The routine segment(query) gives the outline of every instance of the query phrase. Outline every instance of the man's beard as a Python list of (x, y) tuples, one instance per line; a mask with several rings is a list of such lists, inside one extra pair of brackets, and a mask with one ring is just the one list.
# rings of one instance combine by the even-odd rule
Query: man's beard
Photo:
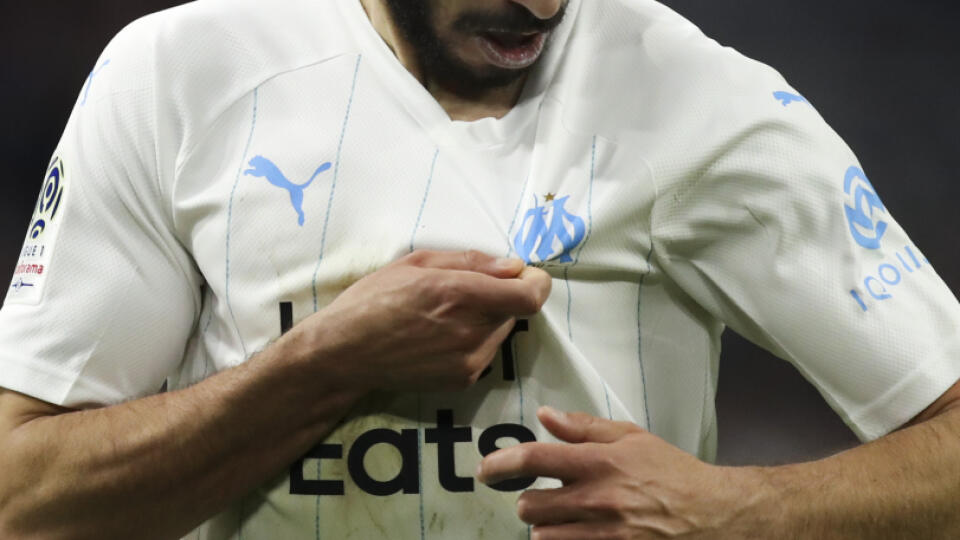
[[(426, 80), (456, 94), (467, 98), (481, 95), (487, 91), (507, 86), (520, 80), (536, 65), (521, 69), (509, 69), (491, 65), (480, 68), (472, 66), (456, 57), (451, 46), (440, 37), (433, 24), (432, 12), (433, 0), (385, 0), (395, 24), (402, 36), (411, 46)], [(560, 25), (565, 13), (565, 4), (553, 18), (540, 20), (525, 8), (514, 4), (503, 14), (478, 11), (471, 11), (461, 14), (451, 27), (454, 31), (467, 36), (491, 29), (515, 33), (548, 32)]]

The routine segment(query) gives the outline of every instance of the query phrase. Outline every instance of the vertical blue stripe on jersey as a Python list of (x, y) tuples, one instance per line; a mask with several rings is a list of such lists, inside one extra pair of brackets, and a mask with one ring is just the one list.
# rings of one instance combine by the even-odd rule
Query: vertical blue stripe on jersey
[(438, 146), (435, 151), (432, 161), (428, 178), (423, 198), (419, 210), (413, 230), (411, 234), (410, 247), (409, 249), (412, 254), (415, 248), (414, 246), (416, 237), (422, 218), (429, 195), (431, 189), (436, 165), (440, 151)]
[(247, 357), (247, 352), (234, 312), (230, 298), (231, 254), (231, 234), (233, 207), (236, 192), (247, 158), (254, 135), (257, 121), (258, 109), (258, 98), (259, 86), (253, 90), (253, 106), (250, 132), (248, 138), (231, 192), (228, 207), (226, 239), (225, 282), (225, 295), (226, 303), (244, 355), (244, 361)]
[(528, 172), (522, 187), (521, 190), (512, 220), (508, 228), (506, 240), (508, 247), (506, 257), (509, 257), (513, 252), (513, 246), (511, 242), (512, 232), (520, 213), (522, 203), (532, 172), (532, 168)]
[(578, 263), (583, 250), (591, 238), (593, 222), (592, 209), (593, 193), (593, 189), (595, 181), (596, 171), (596, 162), (597, 136), (595, 135), (592, 140), (591, 157), (591, 163), (589, 184), (588, 191), (588, 228), (584, 239), (575, 258), (574, 265)]
[[(422, 428), (422, 394), (417, 393), (417, 450), (418, 454), (419, 514), (420, 536), (421, 540), (425, 539), (424, 497), (423, 470), (423, 462), (422, 455), (423, 451)], [(433, 157), (424, 194), (413, 229), (411, 233), (411, 239), (409, 249), (411, 253), (415, 250), (415, 244), (416, 236), (429, 195), (431, 188), (436, 165), (439, 154), (439, 148), (436, 148)]]
[[(513, 252), (513, 247), (511, 241), (512, 234), (520, 213), (523, 199), (532, 174), (532, 165), (522, 185), (512, 220), (507, 231), (506, 240), (508, 247), (505, 257), (509, 257)], [(516, 375), (517, 386), (519, 399), (519, 424), (524, 425), (525, 414), (524, 413), (524, 393), (522, 381), (522, 375), (520, 371), (520, 358), (517, 352), (517, 340), (512, 340), (514, 363), (514, 372)], [(531, 535), (531, 529), (528, 525), (527, 534), (528, 540)]]
[[(326, 239), (335, 192), (340, 170), (343, 145), (355, 95), (358, 76), (362, 55), (358, 55), (356, 61), (344, 118), (341, 129), (335, 161), (334, 174), (330, 190), (322, 234), (320, 251), (312, 282), (312, 289), (314, 308), (314, 312), (318, 311), (317, 277), (324, 255)], [(321, 539), (321, 497), (317, 495), (315, 524), (317, 540)], [(321, 472), (320, 466), (318, 462), (318, 479)]]
[(643, 402), (646, 425), (644, 426), (648, 431), (652, 431), (651, 419), (649, 410), (647, 392), (647, 385), (643, 361), (642, 338), (642, 298), (643, 288), (646, 276), (652, 271), (650, 264), (653, 255), (652, 232), (651, 230), (651, 247), (646, 259), (647, 265), (646, 273), (640, 279), (638, 286), (637, 328), (638, 330), (638, 359), (643, 389)]
[(571, 267), (575, 266), (579, 263), (580, 257), (584, 248), (589, 241), (592, 233), (593, 222), (592, 211), (593, 185), (594, 185), (596, 168), (596, 150), (597, 136), (595, 135), (592, 141), (591, 159), (590, 174), (588, 190), (588, 226), (586, 234), (574, 259), (573, 263), (564, 268), (564, 279), (566, 284), (568, 300), (567, 311), (568, 335), (572, 343), (573, 340), (571, 310), (572, 312), (572, 292), (569, 277), (569, 271)]
[[(417, 415), (418, 467), (419, 499), (419, 514), (420, 536), (421, 540), (425, 539), (424, 494), (425, 487), (423, 483), (423, 460), (422, 455), (423, 451), (422, 428), (422, 394), (417, 393)], [(439, 147), (435, 149), (425, 190), (424, 195), (411, 235), (411, 239), (409, 249), (411, 253), (415, 250), (415, 244), (416, 236), (431, 189), (436, 165), (440, 152)]]
[(313, 277), (312, 287), (313, 293), (314, 312), (319, 310), (318, 302), (317, 283), (317, 277), (324, 255), (327, 234), (334, 198), (336, 188), (340, 170), (343, 145), (355, 95), (358, 76), (362, 55), (358, 55), (356, 62), (344, 119), (342, 125), (335, 161), (334, 176), (332, 181), (321, 239), (321, 244), (319, 256)]

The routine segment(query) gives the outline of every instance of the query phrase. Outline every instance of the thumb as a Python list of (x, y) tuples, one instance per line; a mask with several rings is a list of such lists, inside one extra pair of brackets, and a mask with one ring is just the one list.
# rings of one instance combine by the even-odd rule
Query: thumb
[(418, 250), (398, 260), (397, 264), (407, 264), (427, 268), (478, 272), (502, 279), (516, 278), (525, 269), (525, 263), (519, 259), (511, 259), (497, 258), (482, 252), (474, 250), (468, 251), (442, 251)]
[(584, 443), (588, 442), (601, 443), (609, 443), (614, 442), (631, 433), (641, 433), (645, 431), (635, 424), (628, 422), (617, 422), (582, 413), (564, 413), (550, 407), (544, 406), (538, 410), (538, 417), (546, 429), (558, 439), (571, 443)]

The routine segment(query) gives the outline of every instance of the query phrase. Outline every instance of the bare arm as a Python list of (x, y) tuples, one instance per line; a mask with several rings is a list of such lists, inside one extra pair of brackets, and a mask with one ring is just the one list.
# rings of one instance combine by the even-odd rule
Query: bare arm
[(293, 332), (243, 366), (223, 372), (191, 388), (106, 408), (63, 413), (51, 405), (8, 391), (0, 392), (0, 471), (0, 538), (177, 538), (303, 454), (344, 415), (360, 393), (321, 373), (305, 353), (304, 336)]
[(564, 487), (554, 490), (528, 490), (518, 501), (519, 518), (533, 525), (534, 540), (587, 540), (595, 538), (651, 539), (655, 538), (728, 539), (760, 538), (809, 539), (952, 539), (960, 536), (960, 381), (906, 428), (873, 442), (816, 462), (777, 467), (721, 468), (700, 461), (633, 424), (609, 421), (582, 414), (563, 414), (545, 409), (538, 414), (546, 427), (560, 439), (574, 444), (528, 443), (487, 455), (477, 475), (487, 484), (522, 476), (547, 476), (564, 480)]
[(758, 503), (772, 519), (775, 530), (782, 530), (786, 536), (831, 539), (867, 538), (872, 539), (960, 539), (960, 389), (959, 382), (939, 400), (906, 428), (866, 445), (814, 462), (759, 470), (763, 478)]
[(513, 316), (536, 313), (549, 292), (549, 277), (539, 270), (523, 269), (519, 260), (503, 264), (483, 255), (420, 252), (359, 281), (323, 311), (307, 319), (246, 364), (220, 373), (188, 389), (94, 410), (68, 411), (4, 390), (0, 396), (0, 538), (177, 538), (288, 465), (325, 435), (357, 400), (373, 389), (410, 389), (465, 386), (475, 382), (513, 326)]

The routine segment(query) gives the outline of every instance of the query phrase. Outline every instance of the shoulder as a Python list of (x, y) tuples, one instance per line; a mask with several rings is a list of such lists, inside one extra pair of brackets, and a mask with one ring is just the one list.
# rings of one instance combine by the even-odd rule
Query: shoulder
[(676, 125), (687, 131), (695, 127), (725, 136), (713, 128), (721, 124), (727, 126), (723, 133), (735, 132), (739, 128), (781, 114), (783, 106), (773, 94), (784, 91), (799, 96), (776, 70), (708, 37), (693, 23), (662, 4), (651, 0), (594, 0), (583, 2), (566, 61), (557, 85), (557, 98), (575, 105), (568, 109), (579, 111), (579, 117), (573, 122), (619, 140), (639, 124), (668, 132)]
[(127, 40), (154, 44), (159, 52), (173, 54), (190, 54), (185, 60), (195, 62), (216, 58), (222, 62), (249, 60), (251, 56), (292, 61), (297, 58), (307, 59), (323, 51), (331, 52), (341, 45), (345, 36), (343, 24), (339, 22), (340, 11), (335, 0), (274, 0), (267, 2), (256, 0), (197, 0), (139, 18), (126, 27), (118, 37)]
[(252, 80), (319, 61), (348, 51), (350, 46), (334, 0), (273, 0), (269, 2), (254, 0), (199, 0), (146, 16), (131, 23), (118, 34), (107, 48), (107, 52), (122, 56), (137, 56), (142, 61), (148, 61), (163, 75), (174, 79), (204, 73), (209, 78), (228, 73), (234, 84), (248, 78)]
[(698, 181), (721, 159), (736, 161), (745, 167), (769, 170), (770, 176), (784, 176), (783, 171), (807, 168), (822, 162), (852, 162), (854, 158), (848, 147), (797, 89), (793, 88), (778, 71), (706, 36), (695, 24), (654, 0), (592, 0), (584, 3), (553, 97), (564, 104), (564, 123), (569, 129), (596, 134), (631, 148), (649, 163), (659, 188)]
[(259, 0), (200, 0), (148, 16), (143, 22), (154, 33), (159, 53), (166, 55), (164, 61), (194, 70), (223, 66), (261, 73), (295, 68), (334, 55), (344, 53), (348, 42), (340, 16), (340, 12), (334, 0), (273, 0), (266, 2)]
[(89, 98), (108, 100), (107, 108), (150, 110), (157, 129), (158, 145), (171, 160), (192, 147), (221, 115), (264, 83), (281, 74), (316, 65), (345, 54), (353, 54), (357, 47), (347, 33), (336, 0), (199, 0), (145, 16), (129, 24), (108, 45), (96, 65), (107, 67), (98, 72), (97, 87)]

